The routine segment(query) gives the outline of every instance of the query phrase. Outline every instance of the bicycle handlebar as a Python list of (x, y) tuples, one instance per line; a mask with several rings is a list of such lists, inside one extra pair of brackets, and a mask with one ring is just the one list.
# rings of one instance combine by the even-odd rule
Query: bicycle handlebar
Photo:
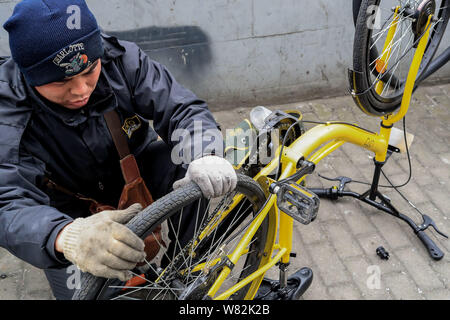
[(316, 194), (317, 196), (330, 199), (335, 200), (339, 197), (350, 196), (356, 198), (390, 214), (395, 216), (407, 222), (414, 232), (422, 242), (426, 248), (430, 255), (434, 260), (439, 260), (443, 258), (444, 254), (443, 252), (428, 235), (424, 232), (426, 228), (430, 225), (434, 227), (437, 232), (443, 236), (446, 237), (443, 233), (436, 229), (433, 221), (427, 216), (425, 216), (424, 225), (418, 226), (409, 218), (399, 213), (395, 213), (388, 208), (376, 202), (366, 198), (356, 192), (340, 190), (341, 189), (330, 187), (332, 188), (308, 188), (308, 190)]

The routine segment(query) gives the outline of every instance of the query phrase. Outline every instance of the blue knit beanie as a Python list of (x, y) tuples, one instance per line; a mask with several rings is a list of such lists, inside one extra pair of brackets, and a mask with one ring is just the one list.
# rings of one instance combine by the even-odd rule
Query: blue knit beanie
[(9, 42), (12, 57), (19, 67), (27, 82), (32, 86), (39, 86), (73, 76), (81, 72), (103, 55), (103, 49), (100, 31), (94, 16), (87, 6), (84, 0), (23, 0), (15, 6), (12, 16), (2, 25), (9, 34)]

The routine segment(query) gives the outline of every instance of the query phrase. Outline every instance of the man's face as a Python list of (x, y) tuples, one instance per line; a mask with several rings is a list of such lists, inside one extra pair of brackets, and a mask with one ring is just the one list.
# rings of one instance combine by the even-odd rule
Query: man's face
[(79, 74), (70, 78), (66, 78), (62, 81), (54, 82), (40, 86), (36, 86), (35, 89), (45, 98), (52, 102), (69, 109), (78, 109), (86, 105), (97, 84), (101, 70), (101, 62), (98, 58), (92, 65)]

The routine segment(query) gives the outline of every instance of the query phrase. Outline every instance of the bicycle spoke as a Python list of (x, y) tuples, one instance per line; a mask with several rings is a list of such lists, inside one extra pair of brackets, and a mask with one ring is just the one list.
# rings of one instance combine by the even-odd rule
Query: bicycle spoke
[[(400, 64), (401, 63), (395, 63), (393, 67), (395, 68), (390, 73), (391, 75), (385, 87), (387, 87), (389, 92), (389, 90), (391, 81)], [(408, 41), (407, 45), (405, 49), (402, 53), (402, 55), (405, 53), (408, 48), (410, 43), (412, 44), (414, 40), (414, 37), (412, 33), (411, 33), (409, 38)], [(401, 46), (400, 48), (397, 52), (397, 62), (399, 58), (398, 59), (399, 54), (401, 51)], [(388, 91), (386, 95), (388, 96)], [(383, 95), (383, 91), (382, 94), (380, 95)], [(384, 89), (383, 90), (384, 92)]]
[[(207, 265), (216, 258), (218, 259), (221, 257), (217, 257), (217, 253), (216, 255), (212, 255), (211, 252), (207, 252), (202, 258), (201, 260), (203, 260), (203, 257), (209, 255), (209, 257), (205, 263)], [(222, 255), (220, 256), (228, 256), (235, 248), (235, 246), (237, 243), (230, 245), (227, 252), (222, 252)], [(258, 239), (255, 237), (250, 241), (249, 246), (249, 247)], [(221, 247), (223, 246), (222, 243), (224, 236), (222, 236), (220, 240), (220, 246), (218, 245), (217, 247)], [(243, 256), (244, 257), (249, 254), (249, 250), (240, 257), (240, 260)], [(232, 240), (236, 242), (239, 239), (235, 238)], [(229, 243), (225, 244), (228, 245), (229, 245)], [(248, 209), (249, 208), (245, 209), (248, 210)]]
[[(235, 215), (234, 216), (227, 230), (230, 230), (239, 220), (248, 209), (247, 207), (246, 209), (242, 214), (238, 216), (237, 214)], [(217, 245), (211, 247), (206, 254), (210, 254), (212, 249), (215, 247), (219, 247), (222, 243), (222, 239), (223, 241), (225, 236), (226, 236), (227, 232), (224, 232), (218, 240), (218, 244), (215, 244)], [(215, 238), (215, 237), (217, 229), (216, 227), (215, 233), (213, 239), (214, 242)], [(242, 202), (241, 207), (239, 208), (239, 212), (240, 210), (244, 204), (244, 202)], [(210, 262), (213, 258), (212, 256), (211, 256), (208, 262)], [(205, 255), (202, 257), (203, 258)]]
[[(244, 208), (244, 200), (239, 206), (237, 211), (233, 216), (230, 224), (223, 234), (216, 239), (218, 227), (214, 231), (208, 238), (212, 238), (212, 246), (200, 257), (199, 262), (207, 258), (207, 263), (211, 263), (213, 256), (211, 251), (215, 248), (220, 248), (225, 237), (229, 231), (234, 229), (236, 225), (240, 220), (249, 210), (252, 206), (252, 204)], [(180, 266), (177, 267), (178, 271), (183, 269), (185, 266), (188, 270), (188, 274), (185, 279), (186, 281), (185, 285), (187, 286), (198, 278), (202, 273), (196, 276), (192, 276), (192, 271), (195, 267), (192, 263), (192, 255), (190, 255), (188, 259), (184, 258), (183, 249), (180, 243), (177, 239), (179, 238), (179, 226), (177, 229), (170, 220), (168, 223), (169, 228), (175, 233), (175, 246), (180, 249), (179, 255), (173, 256), (171, 262), (177, 257), (182, 259)], [(151, 283), (148, 279), (144, 279), (151, 284), (149, 286), (137, 288), (136, 289), (116, 297), (121, 298), (144, 288), (148, 290), (152, 288), (160, 291), (153, 298), (155, 299), (160, 298), (164, 298), (169, 290), (173, 295), (177, 296), (175, 289), (169, 287), (169, 279), (164, 276), (159, 278), (167, 288), (155, 283)], [(233, 198), (231, 197), (228, 202), (224, 202), (214, 210), (217, 212), (221, 212), (228, 206), (229, 206)], [(195, 251), (204, 239), (201, 239), (192, 250)], [(146, 264), (156, 273), (152, 265), (145, 259)], [(156, 242), (162, 247), (162, 245), (159, 240), (155, 237)], [(182, 212), (180, 213), (179, 224), (180, 226)], [(170, 260), (170, 258), (165, 251), (164, 255)], [(199, 210), (198, 208), (197, 213), (196, 221), (198, 221), (198, 216)], [(207, 215), (205, 214), (202, 219), (202, 223)], [(198, 234), (203, 230), (201, 230), (195, 232)], [(209, 209), (211, 202), (207, 204)], [(245, 256), (247, 253), (242, 256)], [(135, 274), (137, 276), (142, 277)]]
[[(393, 48), (397, 46), (401, 43), (401, 40), (409, 33), (405, 33), (401, 38), (396, 40), (393, 44), (391, 44), (388, 46), (386, 48), (376, 59), (369, 64), (370, 65), (374, 64), (377, 60), (383, 56), (386, 52), (390, 50), (393, 51), (392, 47)], [(393, 39), (395, 39), (395, 35), (397, 35), (398, 30), (398, 26), (397, 29), (394, 35)]]
[[(389, 59), (388, 60), (386, 63), (387, 66), (390, 61), (390, 57), (391, 58), (396, 50), (397, 50), (397, 52), (401, 51), (402, 39), (409, 33), (405, 33), (401, 35), (400, 39), (397, 40), (392, 47), (392, 48)], [(389, 79), (384, 86), (382, 91), (380, 95), (383, 96), (383, 94), (385, 91), (386, 89), (388, 92), (390, 85), (391, 81), (394, 75), (394, 72), (390, 72), (390, 77)], [(399, 31), (398, 27), (394, 35), (394, 40), (395, 38), (395, 37)], [(403, 23), (400, 29), (400, 34), (403, 29)], [(399, 48), (399, 50), (396, 49)]]
[[(211, 250), (221, 249), (223, 241), (229, 230), (233, 230), (235, 225), (243, 216), (249, 209), (251, 205), (243, 210), (241, 214), (239, 214), (244, 204), (243, 201), (238, 210), (234, 215), (232, 220), (229, 226), (217, 240), (214, 238), (216, 237), (218, 228), (215, 228), (213, 235), (212, 243), (210, 249), (206, 252), (198, 259), (199, 263), (206, 259), (205, 265), (210, 264), (217, 256), (217, 254), (213, 255)], [(189, 266), (189, 272), (187, 276), (188, 281), (191, 282), (204, 274), (203, 271), (196, 276), (192, 276), (192, 270), (197, 266)], [(194, 252), (201, 243), (203, 239), (202, 239), (193, 250)], [(232, 196), (230, 200), (234, 199)], [(227, 207), (230, 204), (226, 204)]]
[[(378, 94), (384, 97), (388, 97), (392, 94), (396, 94), (401, 88), (401, 84), (406, 79), (409, 68), (409, 64), (413, 55), (411, 51), (425, 32), (414, 41), (414, 34), (411, 30), (411, 19), (412, 13), (406, 16), (404, 15), (405, 7), (409, 4), (413, 8), (417, 8), (417, 2), (413, 3), (400, 1), (401, 8), (398, 13), (398, 21), (391, 20), (392, 15), (385, 21), (380, 31), (372, 34), (368, 52), (375, 50), (380, 39), (386, 38), (387, 31), (392, 27), (397, 25), (395, 33), (393, 37), (393, 42), (386, 47), (377, 57), (371, 60), (368, 64), (370, 72), (369, 75), (371, 83), (370, 87), (375, 86), (382, 78), (384, 83), (382, 91)], [(384, 64), (389, 66), (388, 70), (381, 72), (377, 71), (378, 61), (389, 52), (389, 59)], [(434, 31), (442, 20), (442, 18), (429, 25), (430, 35)], [(384, 26), (390, 21), (387, 27)]]
[[(230, 274), (226, 279), (226, 280), (224, 281), (229, 282), (238, 277), (238, 275), (234, 275), (235, 273), (235, 269), (233, 269), (230, 273)], [(241, 258), (245, 257), (250, 254), (256, 252), (256, 251), (252, 250), (254, 251), (248, 251), (241, 256)], [(249, 265), (248, 266), (242, 269), (240, 269), (239, 276), (246, 270), (251, 267), (253, 266)], [(193, 281), (194, 281), (205, 274), (203, 272), (198, 275), (194, 277), (193, 276)], [(255, 238), (250, 242), (249, 246), (258, 239)], [(229, 250), (226, 255), (228, 255), (230, 254), (230, 250)]]
[[(227, 202), (223, 201), (219, 208), (219, 210), (214, 210), (214, 212), (221, 212), (224, 210), (221, 210), (223, 206), (224, 207), (226, 207), (230, 204), (228, 204), (225, 206), (225, 203)], [(194, 247), (192, 249), (193, 252), (196, 252), (196, 250), (199, 246), (203, 240), (202, 238), (200, 241), (198, 241), (197, 245)], [(190, 269), (189, 267), (189, 271), (187, 276), (188, 280), (191, 275), (192, 271), (195, 266), (194, 266), (191, 265)], [(214, 242), (214, 239), (218, 228), (216, 227), (214, 231), (214, 236), (212, 242)], [(202, 261), (203, 257), (202, 257), (197, 261)], [(198, 239), (199, 235), (194, 236)], [(190, 263), (192, 263), (192, 255), (191, 258)], [(235, 197), (231, 197), (232, 200)], [(217, 213), (213, 213), (214, 216)], [(229, 195), (225, 196), (228, 197), (228, 196)]]
[[(226, 232), (224, 232), (221, 238), (218, 239), (219, 243), (217, 243), (213, 245), (211, 245), (210, 249), (201, 257), (197, 260), (200, 262), (204, 259), (205, 256), (210, 254), (214, 247), (215, 248), (216, 248), (220, 246), (220, 242), (222, 239), (226, 234)], [(195, 252), (205, 238), (202, 238), (192, 250)], [(214, 230), (213, 237), (211, 241), (213, 244), (217, 233), (218, 228), (215, 228)], [(236, 213), (233, 217), (232, 221), (228, 229), (234, 225), (233, 223), (237, 216), (237, 214)], [(210, 259), (205, 263), (207, 264), (211, 262), (212, 258), (211, 256)], [(190, 270), (194, 269), (191, 266)], [(242, 202), (241, 206), (241, 208), (243, 204)]]
[[(192, 187), (188, 197), (184, 197), (184, 190), (168, 196), (168, 203), (161, 202), (150, 214), (156, 214), (150, 222), (143, 217), (147, 230), (138, 234), (141, 238), (151, 240), (160, 251), (151, 260), (146, 258), (143, 264), (131, 271), (132, 280), (125, 282), (114, 280), (108, 280), (99, 287), (94, 298), (101, 299), (125, 300), (178, 299), (182, 295), (189, 299), (201, 297), (207, 292), (222, 270), (223, 258), (232, 254), (257, 213), (261, 211), (265, 196), (259, 185), (250, 178), (241, 175), (237, 190), (216, 199), (205, 199), (197, 189)], [(259, 253), (264, 250), (268, 236), (263, 230), (267, 230), (272, 219), (266, 219), (237, 258), (236, 265), (220, 285), (220, 291), (229, 288), (256, 270), (263, 258)], [(237, 291), (233, 297), (244, 297), (248, 290), (253, 294), (254, 288), (246, 285), (245, 289)], [(161, 233), (154, 231), (161, 226)], [(184, 225), (185, 221), (189, 220), (190, 225)]]
[(171, 227), (174, 234), (175, 242), (175, 246), (172, 258), (172, 262), (175, 257), (177, 250), (176, 248), (178, 244), (178, 246), (180, 250), (180, 252), (182, 251), (182, 247), (178, 239), (179, 239), (179, 230), (181, 225), (181, 221), (183, 214), (183, 208), (180, 213), (179, 216), (178, 226), (178, 230), (176, 232), (171, 219), (168, 219), (168, 223), (169, 227)]
[[(382, 37), (385, 32), (391, 28), (394, 24), (393, 25), (394, 20), (392, 20), (392, 21), (387, 27), (383, 29), (384, 25), (382, 27), (380, 31), (375, 34), (372, 34), (372, 38), (373, 37), (379, 36), (378, 37), (375, 41), (374, 40), (371, 46), (369, 46), (369, 49), (372, 49), (376, 44)], [(384, 23), (386, 24), (388, 20)], [(398, 24), (398, 21), (395, 23)], [(392, 15), (393, 17), (393, 14)]]

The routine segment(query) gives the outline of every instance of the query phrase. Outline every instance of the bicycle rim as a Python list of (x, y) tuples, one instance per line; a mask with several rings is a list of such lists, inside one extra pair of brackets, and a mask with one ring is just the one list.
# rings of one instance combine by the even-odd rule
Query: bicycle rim
[[(171, 236), (165, 238), (165, 248), (160, 250), (159, 257), (146, 263), (140, 270), (134, 270), (135, 276), (143, 279), (138, 286), (125, 285), (117, 280), (104, 280), (101, 285), (90, 285), (95, 292), (77, 298), (104, 299), (136, 299), (159, 300), (182, 299), (193, 300), (202, 299), (216, 278), (210, 270), (232, 251), (254, 216), (264, 204), (265, 196), (258, 184), (250, 178), (241, 176), (236, 191), (222, 198), (214, 199), (206, 204), (206, 199), (202, 198), (201, 193), (197, 186), (192, 184), (188, 189), (178, 190), (170, 194), (161, 202), (152, 204), (153, 209), (128, 225), (142, 238), (146, 238), (158, 226), (164, 223)], [(275, 222), (268, 216), (258, 229), (251, 241), (247, 251), (234, 267), (232, 272), (223, 285), (224, 291), (256, 270), (269, 258), (275, 230), (270, 224)], [(195, 216), (188, 216), (195, 221), (194, 235), (188, 239), (178, 234), (185, 208), (194, 206), (203, 209), (195, 211)], [(261, 279), (258, 278), (229, 298), (238, 300), (249, 299), (255, 295)], [(142, 228), (147, 217), (152, 215), (152, 221)], [(86, 286), (80, 291), (87, 291)]]
[[(449, 15), (448, 0), (442, 0), (432, 1), (428, 0), (362, 0), (355, 31), (354, 52), (354, 71), (360, 74), (355, 84), (357, 94), (365, 93), (358, 97), (366, 112), (372, 115), (378, 116), (393, 112), (400, 106), (406, 80), (416, 47), (425, 31), (426, 15), (417, 15), (421, 12), (426, 12), (424, 8), (433, 13), (436, 20), (429, 26), (430, 36), (417, 77), (416, 86), (421, 81), (421, 77), (434, 56), (445, 31)], [(396, 26), (392, 41), (389, 46), (385, 43), (392, 26)]]

